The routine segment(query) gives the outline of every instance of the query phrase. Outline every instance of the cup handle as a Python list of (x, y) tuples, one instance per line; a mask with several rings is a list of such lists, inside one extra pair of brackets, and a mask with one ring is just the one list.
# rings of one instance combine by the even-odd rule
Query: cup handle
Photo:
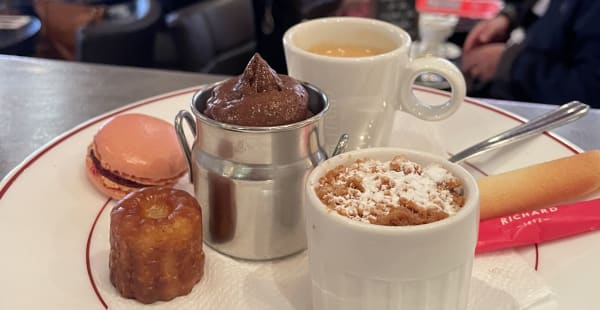
[(190, 183), (194, 184), (193, 171), (193, 166), (191, 150), (189, 147), (185, 134), (183, 126), (183, 120), (185, 120), (190, 128), (194, 136), (194, 140), (196, 137), (196, 125), (194, 117), (191, 113), (185, 110), (180, 110), (177, 114), (174, 121), (174, 125), (178, 140), (183, 152), (186, 159), (188, 166)]
[[(457, 110), (464, 99), (466, 92), (466, 85), (464, 77), (459, 69), (449, 61), (438, 57), (427, 56), (420, 58), (412, 59), (408, 65), (408, 74), (401, 88), (400, 95), (400, 104), (403, 110), (421, 119), (431, 121), (441, 120), (450, 116)], [(432, 72), (443, 76), (449, 83), (451, 87), (451, 96), (449, 100), (440, 105), (433, 105), (423, 102), (416, 97), (412, 90), (412, 84), (421, 73)]]

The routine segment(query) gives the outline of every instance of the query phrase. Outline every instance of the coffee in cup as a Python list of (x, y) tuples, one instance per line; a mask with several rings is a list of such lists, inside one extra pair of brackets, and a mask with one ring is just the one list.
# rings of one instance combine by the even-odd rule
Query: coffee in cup
[(326, 56), (339, 57), (363, 57), (372, 56), (385, 53), (389, 51), (389, 50), (381, 48), (368, 46), (357, 44), (339, 44), (325, 43), (322, 43), (311, 46), (308, 50), (309, 52), (317, 54)]

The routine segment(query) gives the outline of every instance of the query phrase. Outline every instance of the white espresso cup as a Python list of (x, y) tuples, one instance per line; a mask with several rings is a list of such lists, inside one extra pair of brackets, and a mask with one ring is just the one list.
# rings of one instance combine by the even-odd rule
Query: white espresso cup
[[(313, 309), (375, 310), (380, 309), (419, 310), (451, 310), (466, 309), (479, 221), (479, 191), (475, 180), (464, 168), (441, 157), (421, 152), (397, 148), (372, 148), (348, 152), (328, 159), (313, 170), (307, 180), (305, 209), (309, 264), (312, 287)], [(339, 214), (321, 202), (315, 191), (321, 177), (338, 166), (352, 163), (358, 159), (368, 158), (387, 162), (396, 155), (404, 155), (410, 160), (423, 166), (434, 163), (446, 169), (462, 182), (465, 200), (463, 207), (453, 215), (435, 222), (412, 226), (384, 226), (360, 222)]]
[[(408, 33), (393, 24), (373, 19), (352, 17), (333, 17), (311, 20), (297, 24), (286, 32), (283, 39), (288, 74), (294, 78), (312, 83), (322, 89), (329, 96), (330, 108), (324, 119), (326, 147), (331, 152), (341, 134), (346, 133), (351, 137), (347, 149), (354, 149), (379, 146), (388, 141), (394, 119), (395, 109), (403, 110), (421, 119), (430, 121), (443, 119), (454, 113), (463, 101), (466, 91), (465, 80), (459, 69), (447, 60), (436, 57), (428, 57), (409, 59), (411, 39)], [(412, 90), (412, 84), (419, 75), (426, 72), (436, 73), (447, 79), (452, 90), (451, 98), (443, 104), (435, 104), (423, 102), (416, 97)], [(317, 54), (309, 51), (312, 47), (323, 44), (359, 45), (386, 51), (372, 56), (356, 57), (339, 57)]]

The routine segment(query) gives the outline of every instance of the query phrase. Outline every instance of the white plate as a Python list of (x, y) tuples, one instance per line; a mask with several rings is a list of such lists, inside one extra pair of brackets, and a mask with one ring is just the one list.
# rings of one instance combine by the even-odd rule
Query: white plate
[[(132, 104), (89, 121), (60, 136), (30, 156), (0, 182), (0, 309), (102, 309), (109, 305), (111, 309), (142, 307), (137, 302), (120, 298), (108, 280), (108, 211), (114, 202), (100, 195), (87, 181), (84, 169), (84, 159), (87, 146), (103, 121), (116, 114), (133, 111), (153, 115), (171, 122), (178, 109), (188, 109), (194, 89), (187, 89)], [(244, 277), (228, 283), (217, 283), (220, 277), (237, 277), (231, 266), (241, 263), (218, 254), (206, 247), (207, 259), (206, 275), (190, 295), (165, 303), (156, 303), (149, 307), (190, 308), (199, 304), (197, 299), (216, 308), (234, 301), (251, 309), (305, 309), (309, 307), (307, 271), (304, 254), (272, 263), (243, 263)], [(595, 284), (600, 275), (600, 268), (597, 262), (600, 257), (600, 234), (591, 233), (541, 245), (538, 258), (532, 246), (518, 251), (534, 267), (537, 259), (538, 272), (556, 292), (562, 309), (600, 309), (600, 300), (596, 298)], [(412, 120), (404, 115), (398, 117), (395, 128), (404, 130), (403, 135), (393, 134), (394, 144), (423, 148), (438, 152), (454, 152), (516, 124), (521, 121), (514, 115), (472, 100), (468, 100), (450, 119), (436, 123), (420, 123), (418, 131)], [(546, 134), (478, 158), (470, 162), (484, 173), (492, 174), (543, 161), (570, 155), (580, 151), (577, 147), (558, 137)], [(444, 93), (417, 87), (416, 95), (438, 101), (448, 96)], [(438, 145), (425, 140), (437, 141)]]

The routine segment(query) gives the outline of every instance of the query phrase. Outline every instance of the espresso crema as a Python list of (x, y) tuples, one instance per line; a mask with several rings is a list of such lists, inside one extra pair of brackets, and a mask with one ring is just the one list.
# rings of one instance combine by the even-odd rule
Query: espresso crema
[(389, 52), (392, 49), (386, 49), (362, 45), (348, 44), (322, 43), (311, 46), (308, 50), (309, 52), (321, 55), (336, 57), (364, 57), (377, 55)]

